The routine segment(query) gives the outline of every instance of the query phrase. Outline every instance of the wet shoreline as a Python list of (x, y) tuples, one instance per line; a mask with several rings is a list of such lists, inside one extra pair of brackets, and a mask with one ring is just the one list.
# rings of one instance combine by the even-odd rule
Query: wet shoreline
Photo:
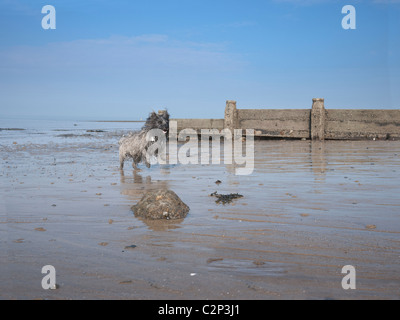
[[(399, 299), (400, 213), (399, 187), (400, 175), (400, 143), (395, 141), (327, 141), (320, 143), (305, 141), (255, 141), (255, 170), (251, 176), (236, 176), (231, 165), (165, 165), (134, 172), (128, 163), (123, 174), (118, 169), (117, 131), (94, 133), (97, 137), (71, 137), (29, 143), (29, 138), (2, 143), (0, 155), (2, 159), (0, 232), (5, 235), (0, 242), (1, 254), (0, 299)], [(135, 217), (129, 208), (139, 201), (145, 191), (165, 187), (175, 191), (191, 209), (187, 217), (178, 221), (146, 221)], [(58, 289), (46, 291), (41, 288), (41, 267), (49, 264), (56, 268)], [(342, 290), (341, 267), (353, 264), (357, 271), (357, 290)], [(216, 198), (209, 195), (214, 192), (221, 194), (239, 194), (244, 196), (224, 205), (215, 203)], [(86, 127), (81, 131), (96, 129)]]

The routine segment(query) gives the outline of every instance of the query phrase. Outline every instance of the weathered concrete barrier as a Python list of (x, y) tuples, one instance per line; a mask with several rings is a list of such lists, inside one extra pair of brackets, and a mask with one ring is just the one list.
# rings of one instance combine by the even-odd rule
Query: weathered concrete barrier
[(272, 137), (309, 138), (310, 118), (310, 110), (295, 110), (291, 109), (281, 110), (271, 110), (243, 109), (238, 111), (238, 116), (239, 128), (246, 129), (255, 129), (255, 136), (266, 137)]
[(310, 137), (312, 140), (320, 140), (320, 141), (324, 140), (325, 136), (325, 128), (326, 114), (324, 106), (324, 99), (320, 99), (314, 98), (313, 101), (311, 112), (311, 116)]
[(400, 110), (347, 110), (334, 109), (330, 110), (326, 110), (325, 139), (377, 139), (396, 140), (400, 138)]
[(216, 129), (221, 130), (228, 127), (233, 133), (233, 129), (254, 129), (256, 137), (275, 138), (286, 138), (319, 140), (332, 139), (367, 139), (396, 140), (400, 139), (400, 110), (325, 109), (324, 99), (314, 98), (311, 109), (237, 109), (235, 101), (230, 100), (226, 102), (224, 119), (170, 119), (177, 121), (179, 131), (186, 128), (195, 129), (200, 135), (201, 129)]
[(170, 121), (176, 121), (177, 123), (177, 127), (178, 133), (182, 130), (188, 128), (194, 129), (195, 130), (200, 134), (201, 129), (216, 129), (220, 130), (224, 129), (224, 119), (170, 119)]

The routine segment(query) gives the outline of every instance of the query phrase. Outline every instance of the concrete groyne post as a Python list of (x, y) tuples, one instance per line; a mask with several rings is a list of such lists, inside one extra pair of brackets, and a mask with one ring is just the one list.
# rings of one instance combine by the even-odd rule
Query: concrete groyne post
[(229, 100), (227, 101), (226, 102), (225, 114), (224, 123), (224, 127), (229, 129), (232, 131), (238, 127), (238, 115), (236, 107), (236, 101)]
[(324, 99), (318, 98), (314, 98), (313, 101), (311, 113), (311, 133), (310, 135), (312, 140), (316, 140), (323, 141), (325, 138), (325, 116)]

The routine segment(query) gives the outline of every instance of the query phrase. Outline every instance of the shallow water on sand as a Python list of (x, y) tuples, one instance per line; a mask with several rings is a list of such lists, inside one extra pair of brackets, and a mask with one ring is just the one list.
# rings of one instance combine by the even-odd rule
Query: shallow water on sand
[[(62, 126), (53, 123), (41, 128), (33, 125), (25, 130), (0, 130), (0, 155), (2, 162), (0, 193), (1, 298), (100, 299), (106, 298), (151, 299), (373, 299), (398, 299), (400, 245), (400, 141), (328, 141), (321, 143), (306, 141), (255, 141), (255, 170), (250, 176), (236, 176), (232, 165), (157, 165), (134, 172), (127, 163), (122, 174), (118, 169), (118, 139), (126, 130), (139, 128), (141, 124), (94, 123), (70, 122)], [(147, 190), (166, 187), (176, 192), (191, 209), (185, 220), (151, 222), (135, 218), (130, 209)], [(44, 291), (41, 287), (41, 267), (50, 264), (56, 268), (59, 290)], [(357, 289), (345, 291), (341, 286), (341, 268), (351, 264), (357, 269)], [(225, 205), (215, 203), (216, 198), (209, 195), (216, 191), (221, 194), (240, 193), (243, 197)], [(17, 128), (1, 124), (1, 128)], [(100, 129), (104, 132), (86, 132)]]

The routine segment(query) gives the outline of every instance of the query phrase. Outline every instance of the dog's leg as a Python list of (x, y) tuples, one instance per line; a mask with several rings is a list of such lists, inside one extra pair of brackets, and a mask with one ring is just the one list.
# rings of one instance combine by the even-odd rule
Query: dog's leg
[(120, 165), (119, 169), (122, 170), (123, 170), (125, 157), (124, 157), (120, 155), (119, 159), (120, 163)]
[(150, 162), (148, 160), (147, 155), (148, 157), (147, 152), (148, 146), (147, 146), (142, 150), (141, 161), (145, 164), (147, 168), (150, 168)]
[(133, 167), (135, 171), (139, 171), (139, 170), (136, 163), (135, 162), (134, 160), (132, 163), (132, 167)]

